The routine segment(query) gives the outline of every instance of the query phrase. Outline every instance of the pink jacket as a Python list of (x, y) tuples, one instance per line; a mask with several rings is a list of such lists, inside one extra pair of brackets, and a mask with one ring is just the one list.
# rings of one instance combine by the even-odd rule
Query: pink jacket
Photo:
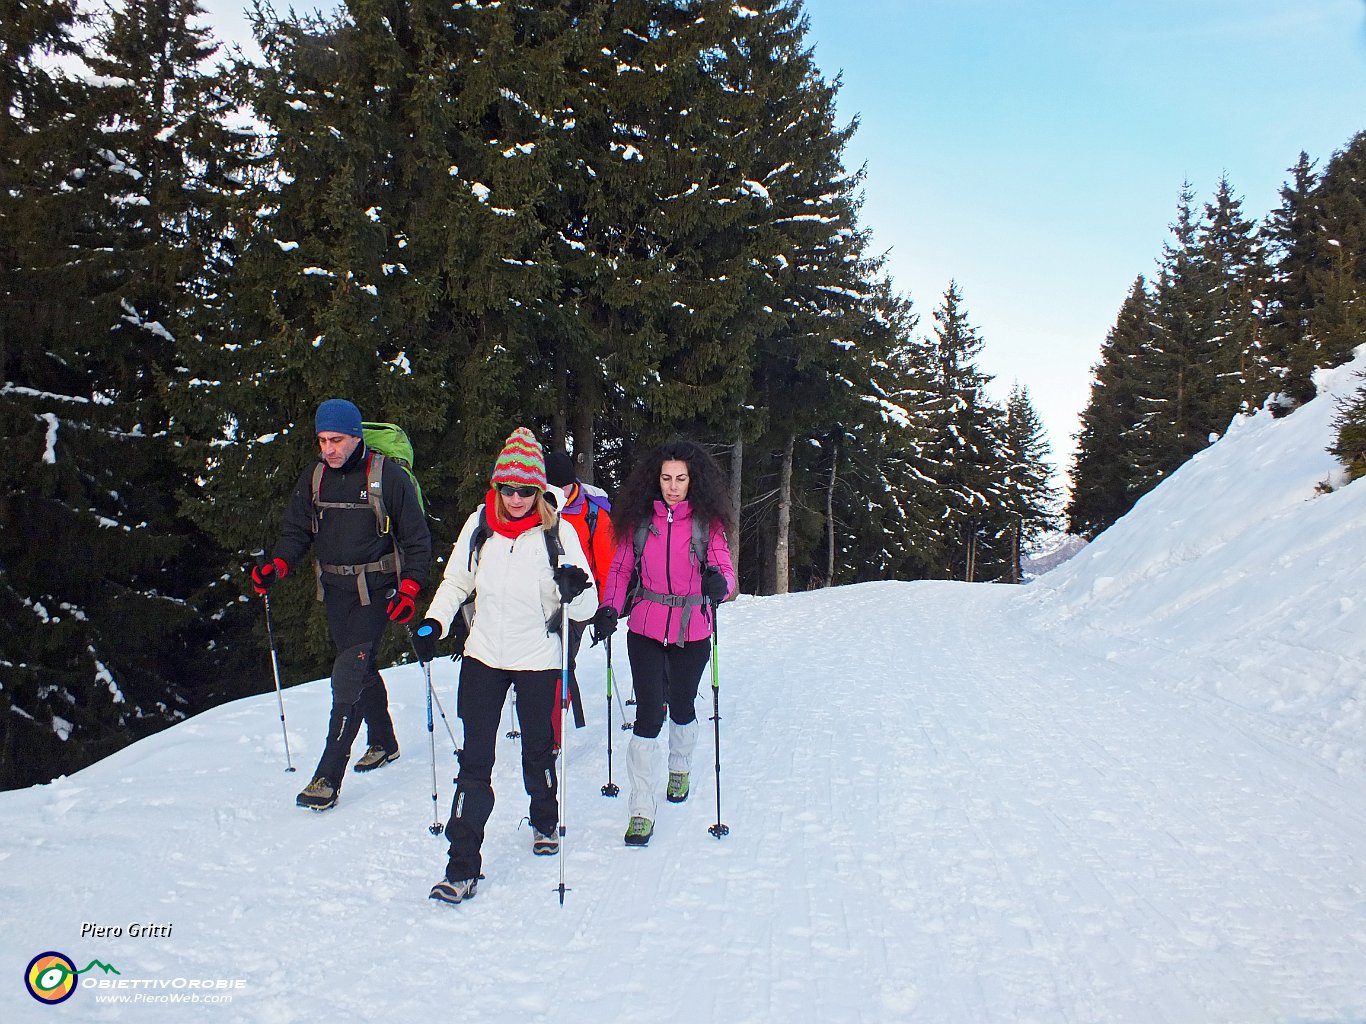
[[(686, 499), (670, 508), (661, 500), (655, 500), (650, 532), (646, 536), (641, 563), (643, 590), (665, 595), (701, 595), (701, 567), (697, 564), (691, 550), (692, 532), (691, 508)], [(690, 641), (708, 638), (711, 632), (711, 612), (705, 602), (687, 607), (672, 607), (642, 595), (630, 611), (629, 630), (665, 643), (678, 643), (680, 627), (686, 617), (686, 632), (682, 639)], [(602, 602), (622, 614), (635, 564), (634, 540), (631, 535), (620, 534), (604, 587)], [(720, 570), (726, 580), (728, 597), (736, 591), (736, 576), (722, 525), (713, 522), (709, 531), (706, 562)]]

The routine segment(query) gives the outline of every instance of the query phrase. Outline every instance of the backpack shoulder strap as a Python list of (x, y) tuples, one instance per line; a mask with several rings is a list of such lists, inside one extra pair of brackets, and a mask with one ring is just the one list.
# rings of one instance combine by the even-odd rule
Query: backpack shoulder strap
[(373, 450), (368, 454), (367, 473), (367, 498), (376, 516), (377, 530), (380, 535), (390, 534), (391, 526), (384, 499), (382, 482), (383, 470), (386, 459), (383, 454)]
[(548, 560), (552, 570), (557, 569), (565, 552), (559, 534), (561, 519), (557, 514), (553, 528), (542, 530), (546, 547)]
[(485, 515), (485, 506), (481, 504), (478, 510), (478, 519), (477, 524), (470, 538), (467, 562), (467, 570), (472, 573), (478, 564), (479, 556), (483, 546), (491, 534)]
[(692, 516), (692, 552), (700, 571), (704, 571), (707, 567), (707, 553), (710, 531), (710, 523), (698, 516)]
[(596, 529), (599, 511), (598, 506), (591, 501), (585, 500), (586, 508), (585, 519), (587, 526), (587, 532), (588, 540), (590, 547), (594, 537)]

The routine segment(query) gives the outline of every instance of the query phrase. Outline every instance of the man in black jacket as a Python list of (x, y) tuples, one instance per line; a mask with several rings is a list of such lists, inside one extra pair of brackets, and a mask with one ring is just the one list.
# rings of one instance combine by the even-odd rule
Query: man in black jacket
[(431, 562), (431, 534), (413, 483), (403, 466), (366, 448), (360, 410), (348, 400), (331, 398), (320, 405), (314, 418), (320, 458), (301, 475), (286, 510), (282, 531), (271, 560), (251, 570), (255, 590), (262, 594), (299, 564), (312, 544), (318, 567), (318, 595), (325, 605), (330, 634), (339, 652), (332, 669), (332, 704), (327, 741), (312, 780), (297, 797), (297, 805), (319, 811), (334, 807), (361, 721), (367, 726), (368, 749), (354, 767), (359, 773), (379, 768), (400, 756), (384, 683), (373, 663), (388, 622), (410, 622)]

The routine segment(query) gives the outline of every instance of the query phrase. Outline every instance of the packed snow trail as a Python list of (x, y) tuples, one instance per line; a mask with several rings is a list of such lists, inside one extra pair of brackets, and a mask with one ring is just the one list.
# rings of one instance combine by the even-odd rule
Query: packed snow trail
[[(569, 731), (565, 906), (558, 906), (558, 861), (532, 856), (515, 743), (501, 739), (485, 874), (476, 899), (455, 908), (425, 898), (444, 867), (445, 841), (430, 836), (430, 771), (422, 677), (415, 667), (387, 670), (404, 757), (374, 774), (347, 777), (338, 808), (316, 815), (292, 806), (304, 772), (286, 775), (273, 691), (204, 714), (55, 784), (0, 795), (5, 842), (0, 898), (14, 915), (0, 940), (11, 983), (0, 994), (0, 1020), (313, 1022), (324, 1019), (507, 1021), (533, 1015), (586, 1024), (627, 1019), (763, 1021), (1322, 1022), (1366, 1019), (1366, 828), (1360, 775), (1343, 774), (1261, 727), (1261, 718), (1148, 677), (1141, 651), (1096, 653), (1042, 628), (1027, 588), (887, 582), (779, 598), (741, 600), (721, 610), (721, 816), (731, 835), (717, 841), (710, 687), (698, 696), (704, 731), (686, 804), (660, 803), (654, 840), (646, 850), (625, 849), (626, 798), (607, 799), (601, 646), (581, 656), (589, 728)], [(114, 964), (125, 979), (243, 979), (230, 1005), (103, 1004), (89, 987), (58, 1008), (38, 1005), (17, 981), (30, 958), (47, 949)], [(295, 761), (305, 769), (317, 755), (328, 702), (325, 682), (285, 691)], [(169, 939), (81, 938), (81, 923), (172, 922)], [(448, 813), (455, 758), (436, 718), (442, 816)], [(440, 660), (433, 676), (458, 737), (452, 662)], [(614, 738), (623, 788), (625, 732)], [(629, 695), (629, 668), (621, 658), (617, 680)]]

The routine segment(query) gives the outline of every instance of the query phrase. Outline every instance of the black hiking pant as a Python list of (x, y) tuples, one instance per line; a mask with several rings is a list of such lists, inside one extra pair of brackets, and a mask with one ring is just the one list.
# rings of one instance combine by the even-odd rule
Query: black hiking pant
[(633, 735), (643, 738), (655, 738), (660, 734), (667, 711), (674, 724), (685, 725), (696, 720), (695, 702), (701, 676), (710, 657), (711, 637), (687, 642), (682, 646), (664, 643), (637, 633), (627, 632), (627, 645), (637, 706)]
[(467, 656), (462, 659), (457, 704), (464, 731), (464, 744), (459, 756), (460, 766), (452, 809), (445, 832), (450, 844), (446, 876), (451, 882), (479, 877), (482, 866), (481, 850), (486, 825), (495, 804), (491, 778), (502, 711), (510, 687), (514, 689), (521, 735), (521, 752), (524, 787), (530, 799), (529, 817), (534, 829), (551, 836), (558, 827), (558, 803), (551, 716), (559, 684), (559, 670), (516, 671), (493, 668)]
[[(363, 721), (367, 731), (367, 745), (379, 745), (388, 751), (396, 751), (398, 747), (393, 724), (389, 714), (386, 687), (374, 663), (389, 620), (385, 595), (396, 583), (396, 577), (370, 576), (369, 585), (372, 598), (370, 604), (362, 605), (354, 577), (342, 577), (324, 573), (322, 579), (325, 609), (330, 633), (339, 655), (332, 677), (332, 702), (326, 744), (314, 775), (326, 778), (339, 788), (348, 763), (353, 745)], [(350, 671), (351, 658), (365, 661), (365, 672)]]

